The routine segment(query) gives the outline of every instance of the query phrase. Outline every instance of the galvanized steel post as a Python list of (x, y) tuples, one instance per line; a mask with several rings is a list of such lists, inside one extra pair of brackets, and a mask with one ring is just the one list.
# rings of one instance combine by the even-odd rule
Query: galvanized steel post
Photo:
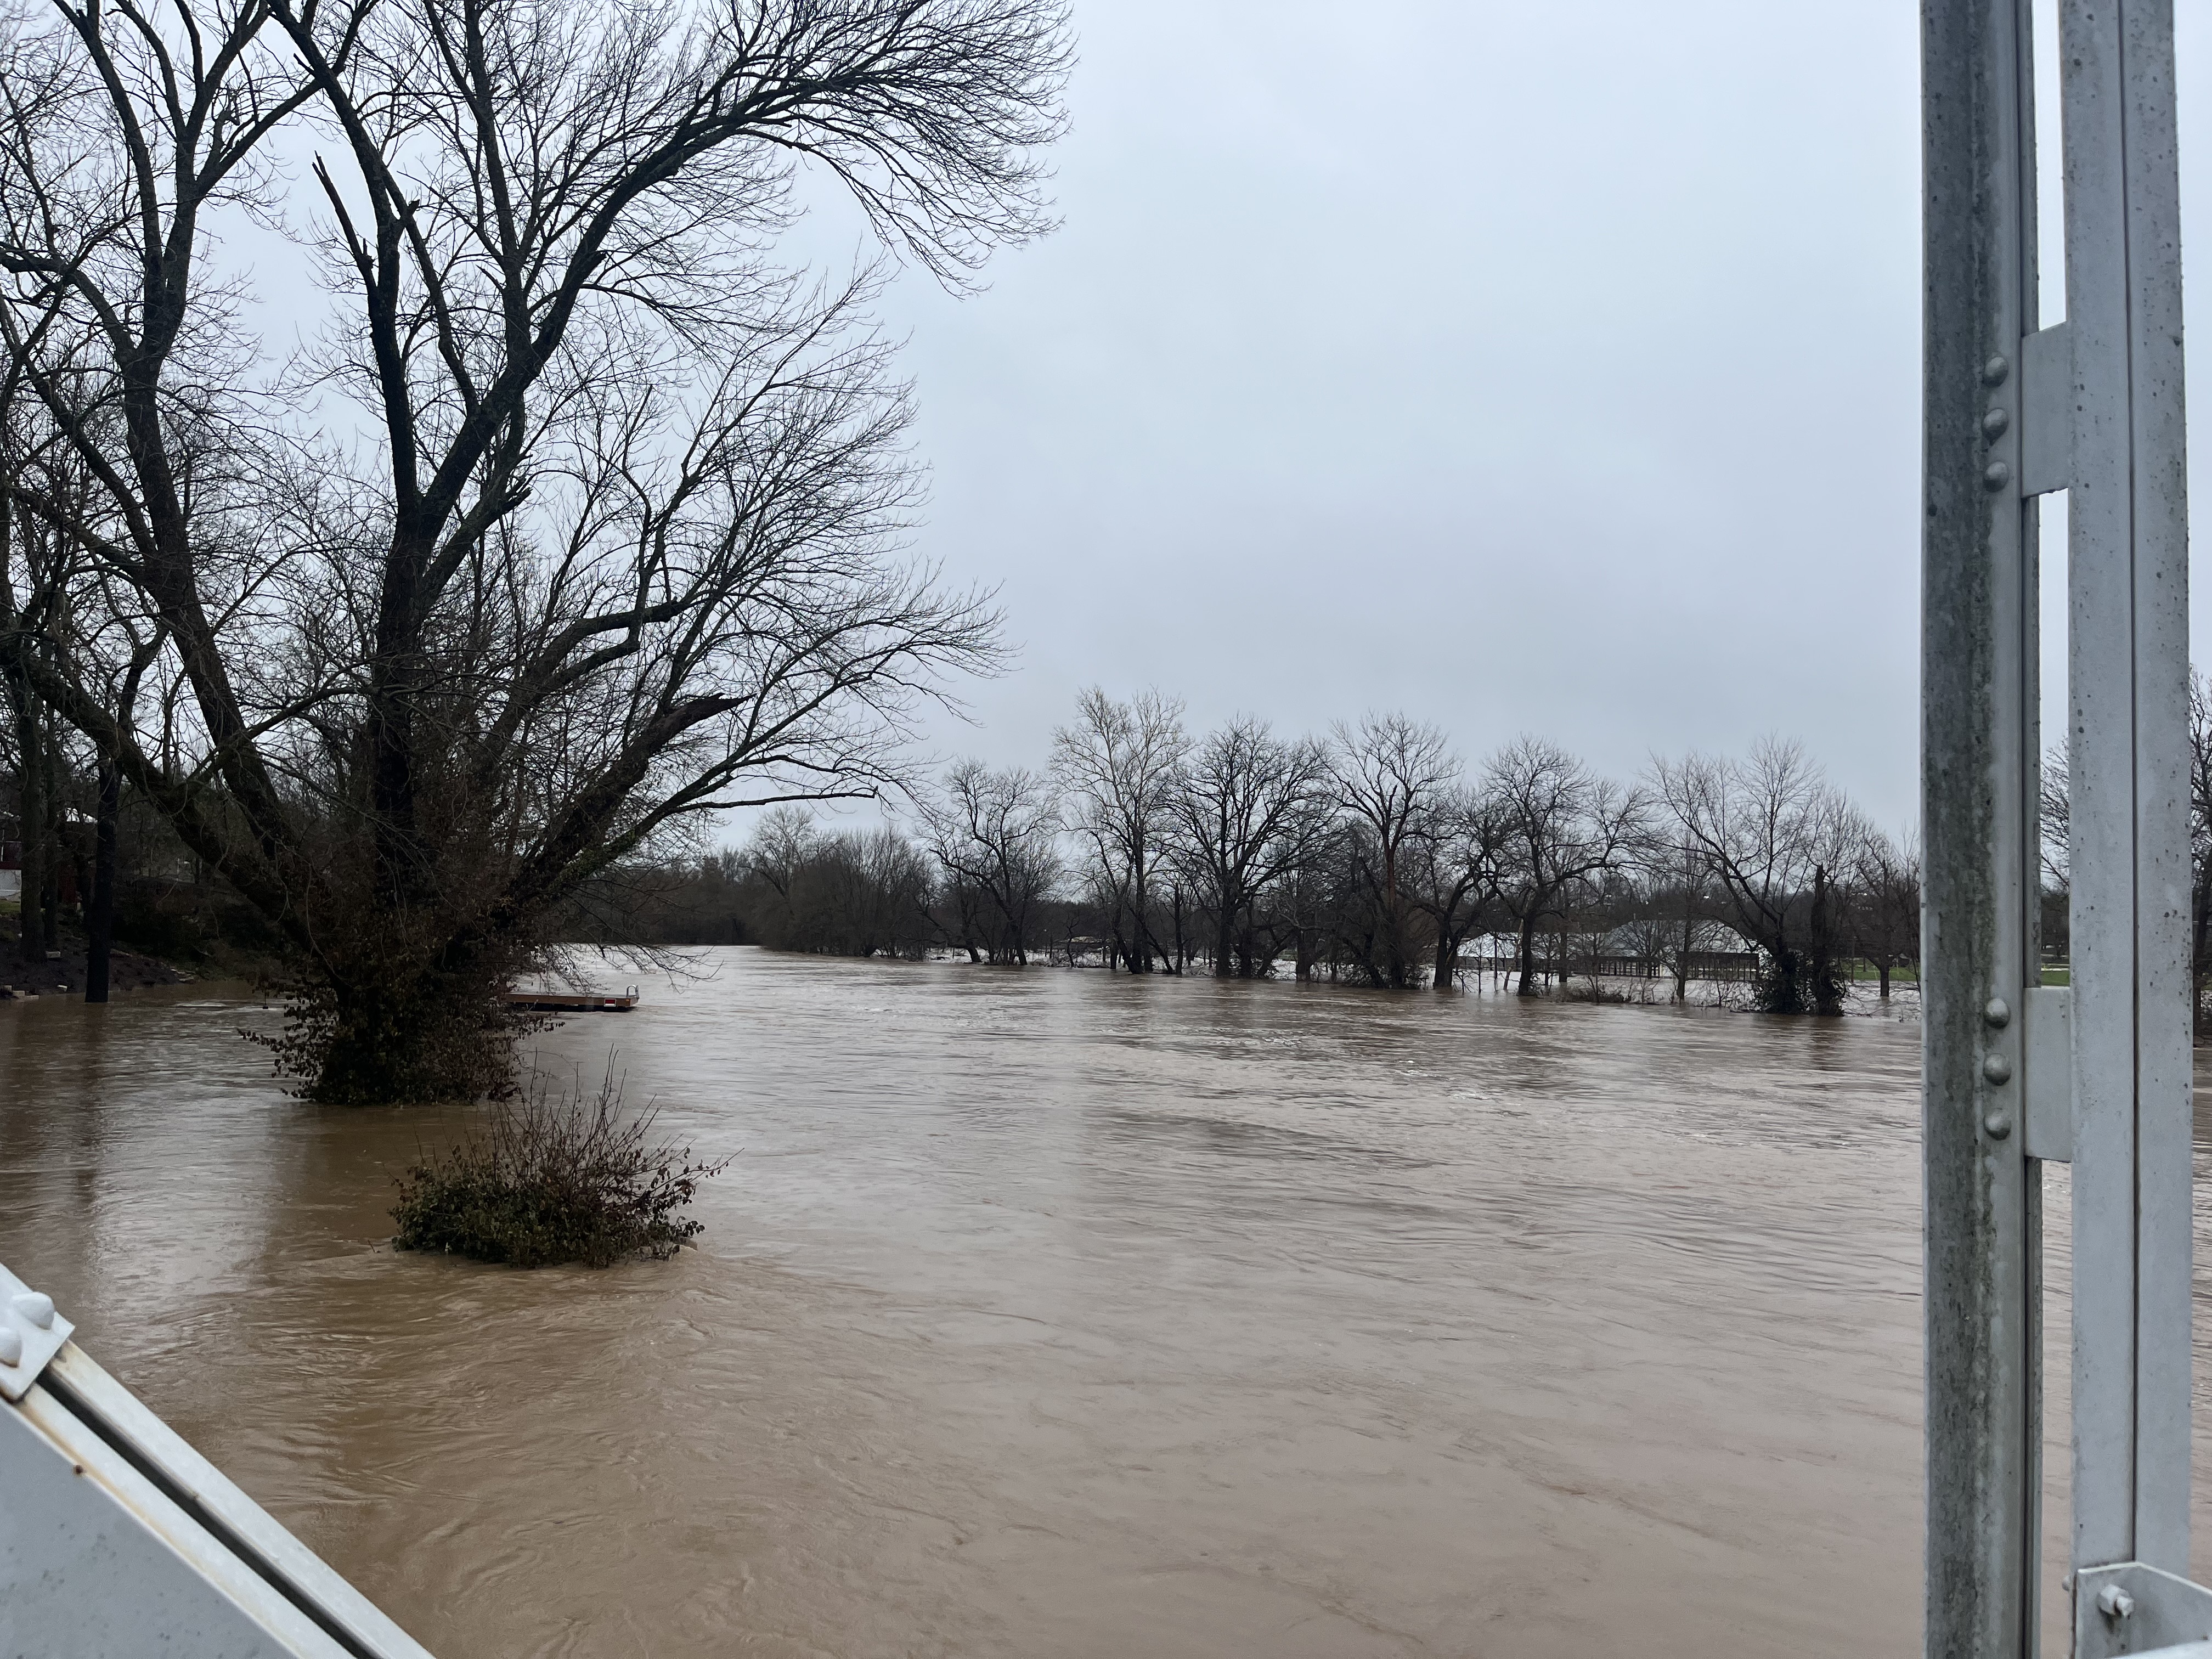
[(2028, 1156), (2024, 1123), (2026, 994), (2039, 982), (2036, 507), (2021, 487), (2020, 347), (2036, 325), (2032, 27), (2025, 0), (1924, 0), (1923, 12), (1925, 349), (1923, 602), (1923, 1117), (1927, 1437), (1926, 1651), (1934, 1659), (2018, 1659), (2034, 1651), (2039, 1501), (2040, 1165)]
[(2074, 1563), (2077, 1568), (2134, 1560), (2179, 1575), (2189, 1568), (2191, 1218), (2187, 554), (2172, 20), (2170, 0), (2065, 0), (2060, 8), (2069, 356), (2069, 702), (2074, 1044)]
[[(2031, 30), (2025, 0), (1926, 0), (1923, 9), (1926, 250), (1925, 518), (1923, 554), (1924, 1079), (1929, 1522), (1927, 1643), (1931, 1656), (2026, 1656), (2035, 1652), (2041, 1161), (2074, 1162), (2074, 1635), (2078, 1659), (2212, 1640), (2212, 1592), (2189, 1582), (2191, 1108), (2186, 492), (2172, 0), (2059, 0), (2069, 318), (2036, 330)], [(2069, 750), (2070, 757), (2071, 987), (2037, 983), (2037, 495), (2069, 489)]]

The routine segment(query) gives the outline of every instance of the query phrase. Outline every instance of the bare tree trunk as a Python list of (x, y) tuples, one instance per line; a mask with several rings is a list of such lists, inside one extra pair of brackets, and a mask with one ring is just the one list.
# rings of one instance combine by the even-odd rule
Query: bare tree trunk
[(1520, 926), (1517, 994), (1522, 996), (1536, 995), (1534, 960), (1536, 920), (1534, 912), (1532, 908), (1522, 917)]
[(43, 963), (43, 926), (40, 913), (46, 890), (47, 862), (45, 833), (47, 817), (43, 785), (45, 773), (36, 695), (27, 684), (20, 684), (16, 711), (18, 770), (18, 809), (21, 845), (18, 955), (24, 963)]
[(120, 793), (120, 775), (113, 762), (103, 757), (98, 770), (99, 797), (94, 877), (86, 916), (88, 936), (85, 998), (87, 1003), (106, 1003), (110, 996), (111, 954)]
[(1808, 963), (1813, 1012), (1822, 1015), (1841, 1012), (1843, 990), (1838, 979), (1832, 912), (1835, 884), (1826, 867), (1816, 864), (1814, 874)]
[(61, 893), (60, 878), (63, 852), (63, 803), (60, 792), (59, 744), (55, 739), (54, 720), (49, 714), (40, 755), (44, 801), (42, 888), (40, 939), (42, 960), (59, 955)]
[(1674, 966), (1674, 1002), (1679, 1005), (1686, 1003), (1686, 987), (1690, 975), (1690, 957), (1696, 938), (1693, 898), (1686, 890), (1683, 909), (1681, 936)]
[(1459, 940), (1440, 928), (1434, 963), (1432, 987), (1438, 992), (1448, 993), (1455, 989)]

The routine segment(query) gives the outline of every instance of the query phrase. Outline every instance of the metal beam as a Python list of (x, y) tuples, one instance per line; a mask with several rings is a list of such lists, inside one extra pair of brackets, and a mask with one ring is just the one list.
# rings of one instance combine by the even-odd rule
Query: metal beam
[[(2030, 1656), (2036, 1650), (2040, 1159), (2070, 1156), (2074, 1167), (2074, 1563), (2077, 1650), (2087, 1659), (2205, 1639), (2212, 1595), (2188, 1583), (2191, 1224), (2186, 511), (2172, 0), (2059, 0), (2069, 319), (2036, 329), (2031, 33), (2025, 0), (1925, 0), (1926, 489), (1923, 553), (1924, 1080), (1929, 1490), (1927, 1648), (1931, 1655)], [(2037, 495), (2069, 492), (2069, 619), (2073, 984), (2063, 993), (2037, 984)]]
[(2039, 1469), (2040, 1174), (2023, 1129), (2025, 994), (2039, 980), (2036, 507), (2021, 489), (2020, 348), (2036, 325), (2031, 23), (2025, 0), (1923, 0), (1925, 325), (1923, 607), (1923, 1100), (1928, 1522), (1926, 1646), (1931, 1659), (2018, 1659), (2034, 1651)]
[(2064, 0), (2061, 7), (2071, 420), (2069, 579), (2074, 1080), (2074, 1562), (2078, 1568), (2135, 1560), (2176, 1575), (2187, 1572), (2190, 1462), (2191, 1048), (2188, 954), (2187, 587), (2178, 198), (2171, 0)]
[(431, 1659), (422, 1648), (263, 1510), (74, 1345), (50, 1299), (30, 1291), (0, 1266), (0, 1654), (74, 1659), (157, 1653), (179, 1659)]

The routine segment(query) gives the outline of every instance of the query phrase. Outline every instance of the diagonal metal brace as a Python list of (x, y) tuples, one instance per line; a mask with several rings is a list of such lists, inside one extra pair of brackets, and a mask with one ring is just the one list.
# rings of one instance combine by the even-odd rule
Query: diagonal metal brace
[(2136, 1561), (2079, 1570), (2074, 1576), (2075, 1659), (2112, 1659), (2118, 1656), (2157, 1656), (2159, 1659), (2212, 1659), (2212, 1591), (2187, 1579)]

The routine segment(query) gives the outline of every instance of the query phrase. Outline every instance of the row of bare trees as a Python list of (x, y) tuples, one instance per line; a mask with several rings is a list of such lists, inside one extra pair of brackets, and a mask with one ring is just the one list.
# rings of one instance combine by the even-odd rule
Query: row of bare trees
[[(1793, 744), (1769, 739), (1744, 757), (1662, 760), (1630, 782), (1607, 778), (1551, 742), (1521, 737), (1469, 769), (1438, 729), (1400, 714), (1374, 715), (1319, 738), (1285, 738), (1253, 717), (1193, 735), (1176, 701), (1153, 691), (1121, 701), (1085, 690), (1042, 770), (962, 762), (916, 796), (915, 843), (931, 866), (926, 893), (908, 863), (889, 857), (891, 830), (867, 839), (823, 836), (796, 813), (769, 818), (746, 855), (781, 902), (809, 845), (841, 869), (872, 860), (897, 873), (902, 954), (947, 947), (980, 961), (1020, 964), (1041, 952), (1096, 958), (1133, 974), (1204, 969), (1223, 977), (1320, 975), (1384, 988), (1452, 987), (1472, 941), (1510, 955), (1518, 991), (1534, 995), (1563, 963), (1625, 957), (1665, 965), (1680, 997), (1697, 957), (1729, 945), (1755, 959), (1758, 1004), (1774, 1012), (1832, 1012), (1842, 1006), (1852, 963), (1869, 963), (1887, 995), (1892, 971), (1917, 959), (1919, 885), (1914, 854), (1873, 826)], [(763, 937), (823, 950), (860, 937), (845, 906), (821, 907), (818, 929), (784, 901)]]
[[(276, 1057), (323, 1100), (416, 1099), (496, 1090), (512, 1066), (501, 993), (584, 890), (641, 860), (666, 859), (721, 807), (870, 795), (886, 786), (918, 707), (996, 652), (996, 614), (901, 551), (918, 488), (904, 441), (908, 400), (866, 313), (877, 272), (830, 278), (781, 258), (801, 166), (852, 197), (885, 250), (958, 283), (994, 247), (1042, 229), (1041, 155), (1057, 131), (1067, 38), (1055, 0), (11, 0), (0, 36), (0, 663), (17, 756), (16, 818), (31, 862), (46, 855), (54, 756), (82, 748), (109, 797), (126, 788), (266, 924), (292, 1016)], [(302, 329), (264, 327), (248, 279), (258, 269), (319, 310)], [(36, 867), (22, 950), (45, 951), (48, 874)]]

